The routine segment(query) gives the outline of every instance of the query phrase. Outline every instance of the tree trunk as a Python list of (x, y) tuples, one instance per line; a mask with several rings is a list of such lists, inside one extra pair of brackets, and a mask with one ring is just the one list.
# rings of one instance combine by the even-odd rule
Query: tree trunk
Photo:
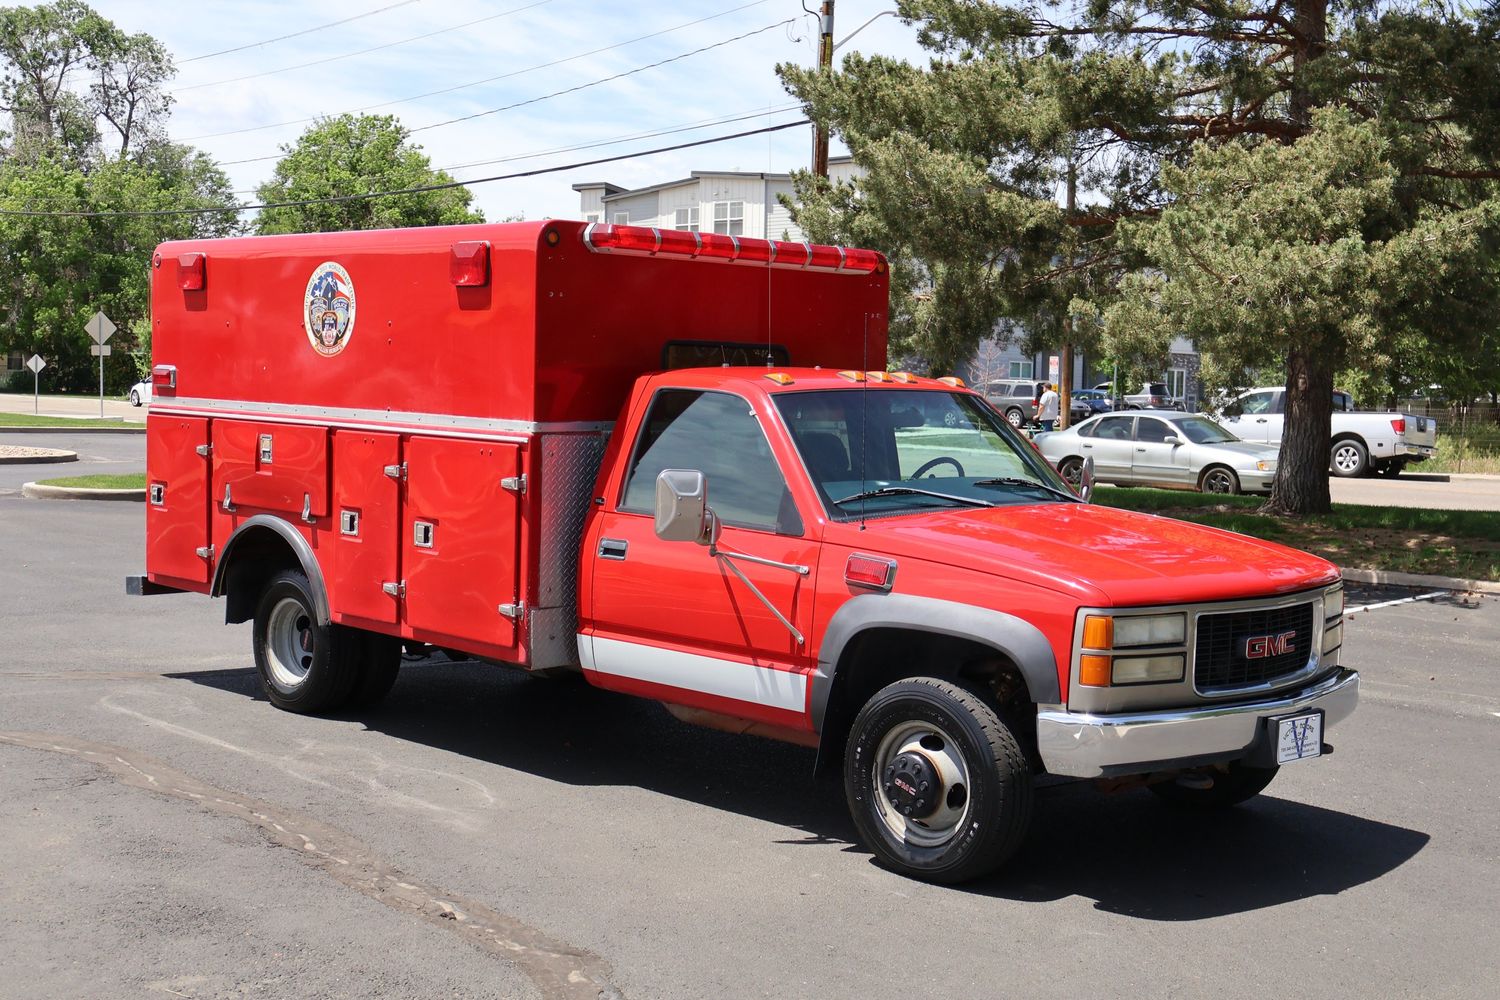
[(1270, 496), (1262, 510), (1271, 514), (1297, 516), (1330, 512), (1331, 508), (1328, 480), (1331, 451), (1331, 425), (1333, 369), (1328, 353), (1313, 343), (1292, 349), (1288, 354), (1284, 421), (1278, 464)]

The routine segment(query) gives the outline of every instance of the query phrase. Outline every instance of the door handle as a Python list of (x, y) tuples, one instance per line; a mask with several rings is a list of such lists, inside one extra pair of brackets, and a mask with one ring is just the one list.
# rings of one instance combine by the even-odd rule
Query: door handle
[(1092, 444), (1086, 443), (1081, 447), (1086, 448), (1092, 448), (1093, 446)]
[(1267, 418), (1261, 417), (1256, 420), (1257, 423), (1262, 424), (1267, 423)]
[(598, 550), (599, 558), (625, 561), (628, 547), (628, 541), (620, 539), (601, 538)]

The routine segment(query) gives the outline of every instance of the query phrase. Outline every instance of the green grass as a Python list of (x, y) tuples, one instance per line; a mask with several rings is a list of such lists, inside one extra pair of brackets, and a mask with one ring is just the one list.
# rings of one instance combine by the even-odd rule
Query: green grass
[(1500, 580), (1500, 512), (1420, 509), (1339, 504), (1330, 514), (1298, 518), (1281, 518), (1258, 513), (1261, 498), (1237, 496), (1230, 497), (1162, 490), (1099, 487), (1094, 498), (1102, 505), (1163, 515), (1270, 540), (1315, 553), (1343, 567), (1441, 575), (1465, 579)]
[(1500, 474), (1500, 424), (1478, 424), (1462, 430), (1452, 427), (1439, 432), (1437, 439), (1438, 453), (1434, 458), (1411, 466), (1411, 471), (1425, 473), (1473, 473)]
[(37, 481), (42, 485), (71, 488), (110, 489), (144, 489), (146, 485), (146, 474), (142, 472), (125, 474), (101, 474), (56, 478)]
[(106, 425), (115, 426), (124, 426), (126, 422), (120, 418), (114, 417), (107, 418), (85, 417), (76, 418), (20, 413), (0, 412), (0, 428), (9, 427), (70, 427), (84, 429), (90, 427)]

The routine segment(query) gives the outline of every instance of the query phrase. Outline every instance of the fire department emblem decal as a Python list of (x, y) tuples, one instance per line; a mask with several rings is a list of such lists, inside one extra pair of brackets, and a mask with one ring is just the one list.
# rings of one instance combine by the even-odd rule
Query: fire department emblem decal
[(313, 272), (309, 280), (304, 297), (304, 325), (313, 350), (326, 357), (336, 356), (345, 348), (352, 334), (355, 318), (355, 292), (349, 274), (340, 264), (331, 261), (320, 264)]

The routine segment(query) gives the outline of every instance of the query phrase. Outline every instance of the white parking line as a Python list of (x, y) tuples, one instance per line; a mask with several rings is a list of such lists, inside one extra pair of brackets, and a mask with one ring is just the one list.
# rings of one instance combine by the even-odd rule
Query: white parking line
[(1447, 595), (1451, 591), (1438, 591), (1420, 595), (1367, 605), (1350, 607), (1345, 609), (1346, 616), (1361, 612), (1375, 610), (1418, 601), (1427, 600)]

